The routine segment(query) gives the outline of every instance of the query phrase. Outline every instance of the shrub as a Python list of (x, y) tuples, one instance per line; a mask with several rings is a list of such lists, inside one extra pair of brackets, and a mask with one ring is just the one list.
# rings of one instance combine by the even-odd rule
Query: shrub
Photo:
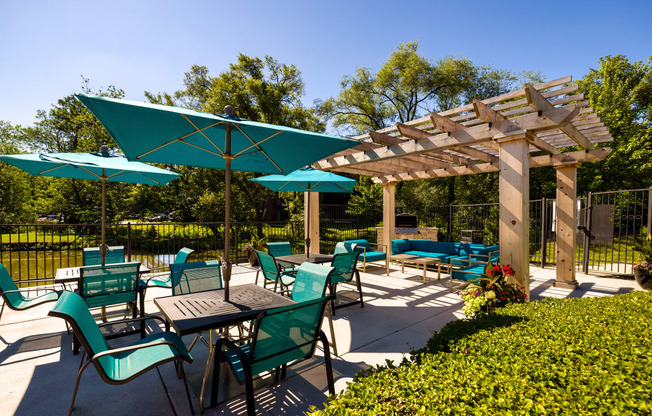
[(576, 415), (581, 414), (636, 415), (652, 413), (652, 363), (649, 312), (652, 308), (652, 293), (637, 291), (629, 294), (600, 298), (548, 300), (526, 304), (515, 304), (469, 321), (452, 321), (432, 337), (424, 348), (414, 352), (411, 358), (396, 366), (390, 363), (359, 373), (344, 392), (329, 401), (323, 411), (314, 409), (312, 415), (390, 414), (395, 415), (434, 414), (451, 415), (456, 414), (555, 414)]

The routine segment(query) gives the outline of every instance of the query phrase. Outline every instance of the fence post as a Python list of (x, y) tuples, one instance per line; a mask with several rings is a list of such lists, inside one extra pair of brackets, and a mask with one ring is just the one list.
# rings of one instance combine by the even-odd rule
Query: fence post
[(452, 238), (452, 224), (453, 210), (453, 206), (451, 205), (449, 205), (449, 216), (448, 237), (449, 241), (454, 241)]
[(237, 220), (234, 220), (233, 224), (234, 226), (234, 243), (235, 253), (234, 257), (235, 261), (235, 264), (238, 265), (239, 258), (238, 241), (238, 227)]
[(542, 207), (541, 211), (542, 215), (541, 222), (541, 268), (545, 268), (547, 253), (547, 200), (544, 196), (542, 199)]
[(130, 262), (131, 262), (131, 222), (128, 222), (127, 227), (127, 257), (128, 255), (127, 261)]
[(585, 214), (585, 223), (586, 229), (589, 233), (584, 233), (583, 256), (582, 265), (582, 269), (584, 273), (588, 274), (589, 251), (590, 245), (591, 224), (592, 196), (592, 192), (588, 192), (587, 199)]
[(650, 228), (652, 228), (652, 186), (650, 186), (647, 191), (647, 236), (648, 240), (652, 237), (652, 233), (650, 232)]
[[(356, 206), (356, 239), (360, 239), (359, 234), (360, 223), (359, 220), (360, 216), (359, 212), (359, 208), (360, 207)], [(649, 227), (648, 228), (649, 230)]]

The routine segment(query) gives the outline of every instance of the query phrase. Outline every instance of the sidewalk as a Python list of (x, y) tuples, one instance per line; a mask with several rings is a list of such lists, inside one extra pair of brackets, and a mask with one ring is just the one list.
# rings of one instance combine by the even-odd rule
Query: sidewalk
[[(369, 268), (361, 276), (366, 307), (353, 306), (337, 310), (334, 320), (339, 357), (332, 357), (336, 392), (343, 391), (358, 371), (391, 360), (397, 363), (413, 348), (421, 348), (432, 334), (449, 321), (461, 318), (461, 299), (454, 293), (449, 293), (448, 275), (443, 274), (439, 282), (435, 272), (429, 272), (427, 284), (421, 284), (422, 271), (407, 267), (402, 274), (399, 266), (393, 266), (389, 278), (383, 268)], [(0, 415), (67, 414), (80, 357), (71, 355), (71, 335), (67, 334), (63, 320), (46, 317), (51, 304), (20, 313), (5, 309), (0, 326)], [(123, 414), (156, 415), (190, 415), (182, 382), (176, 378), (174, 366), (168, 363), (127, 384), (116, 386), (105, 384), (94, 369), (85, 370), (73, 414), (78, 415), (118, 415)], [(318, 351), (314, 358), (288, 369), (287, 378), (278, 384), (258, 390), (256, 396), (257, 413), (268, 415), (296, 415), (309, 411), (311, 405), (321, 408), (328, 395), (322, 353)], [(590, 297), (611, 295), (639, 289), (635, 281), (597, 277), (578, 274), (579, 288), (574, 291), (552, 287), (556, 270), (531, 267), (531, 293), (533, 300), (549, 297)], [(200, 343), (191, 352), (196, 361), (185, 367), (191, 386), (195, 411), (199, 409), (199, 391), (196, 386), (201, 379), (207, 356), (207, 348)], [(244, 396), (241, 395), (206, 412), (211, 415), (246, 414)], [(152, 298), (170, 294), (164, 290), (150, 289), (146, 305), (147, 313), (157, 312)], [(244, 387), (233, 383), (229, 372), (223, 371), (223, 382), (229, 386), (230, 394), (244, 394)], [(233, 285), (253, 283), (255, 273), (234, 275)], [(331, 339), (326, 320), (323, 330)], [(337, 294), (341, 294), (348, 285), (342, 285)], [(352, 291), (343, 294), (353, 296), (358, 292)], [(125, 341), (116, 339), (112, 346)], [(189, 344), (191, 336), (183, 339)]]

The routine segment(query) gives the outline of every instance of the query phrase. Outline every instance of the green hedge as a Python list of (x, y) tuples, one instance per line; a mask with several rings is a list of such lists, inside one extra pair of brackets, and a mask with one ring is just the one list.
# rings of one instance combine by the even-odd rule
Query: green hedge
[(313, 409), (313, 415), (351, 415), (366, 414), (411, 415), (420, 414), (449, 415), (584, 414), (631, 415), (652, 414), (652, 293), (638, 291), (622, 295), (598, 298), (548, 300), (519, 305), (511, 305), (488, 316), (469, 321), (454, 321), (446, 325), (430, 339), (426, 346), (400, 365), (380, 366), (359, 374), (343, 393), (330, 400), (323, 411)]

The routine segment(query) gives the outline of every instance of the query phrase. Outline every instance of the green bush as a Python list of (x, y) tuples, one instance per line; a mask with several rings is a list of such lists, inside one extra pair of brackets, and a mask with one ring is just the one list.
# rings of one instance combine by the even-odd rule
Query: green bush
[(652, 414), (652, 366), (651, 329), (652, 293), (636, 291), (628, 294), (599, 298), (549, 300), (510, 306), (478, 319), (451, 322), (434, 335), (423, 349), (413, 352), (412, 358), (395, 367), (390, 363), (360, 373), (344, 392), (329, 401), (323, 411), (313, 409), (313, 415), (349, 415), (366, 414), (411, 415), (418, 414), (453, 415), (580, 414), (631, 415)]

